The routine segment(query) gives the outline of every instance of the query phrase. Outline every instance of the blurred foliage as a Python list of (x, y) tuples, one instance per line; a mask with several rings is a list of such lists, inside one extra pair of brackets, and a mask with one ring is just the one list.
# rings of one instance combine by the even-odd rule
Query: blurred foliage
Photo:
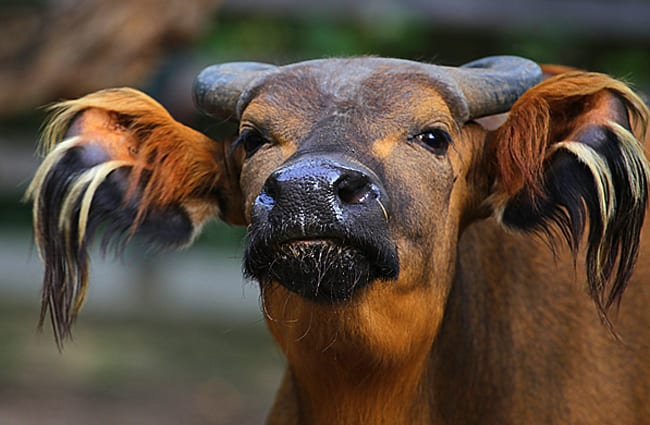
[(32, 217), (31, 214), (31, 206), (17, 201), (13, 193), (8, 195), (0, 194), (0, 231), (9, 231), (15, 229), (25, 229), (31, 226)]
[(525, 56), (541, 63), (559, 63), (627, 78), (644, 87), (650, 86), (650, 41), (625, 38), (602, 38), (597, 35), (575, 32), (568, 28), (558, 28), (551, 23), (527, 32), (495, 28), (489, 31), (473, 29), (432, 25), (423, 17), (400, 15), (383, 19), (336, 19), (313, 16), (298, 18), (220, 13), (210, 31), (197, 46), (200, 53), (222, 61), (231, 60), (265, 60), (276, 63), (322, 57), (360, 55), (374, 55), (407, 58), (451, 65), (457, 65), (483, 56), (508, 54)]
[(231, 226), (218, 220), (217, 222), (205, 227), (203, 231), (195, 243), (197, 246), (205, 245), (207, 246), (218, 247), (226, 251), (243, 252), (246, 229), (240, 226)]

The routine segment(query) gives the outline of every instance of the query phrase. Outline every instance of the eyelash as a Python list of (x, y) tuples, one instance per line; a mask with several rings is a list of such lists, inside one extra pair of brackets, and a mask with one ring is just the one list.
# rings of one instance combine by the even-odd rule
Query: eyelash
[(241, 145), (246, 153), (246, 160), (252, 156), (262, 147), (271, 142), (263, 136), (260, 132), (254, 129), (244, 129), (240, 134), (236, 140), (233, 145), (233, 149)]
[[(413, 136), (409, 136), (408, 140), (418, 144), (436, 155), (445, 155), (452, 140), (448, 132), (441, 129), (429, 129)], [(246, 154), (246, 159), (251, 157), (262, 147), (271, 142), (258, 131), (254, 129), (244, 129), (241, 133), (233, 145), (233, 149), (242, 145)]]
[(445, 155), (452, 140), (448, 132), (441, 129), (435, 128), (433, 129), (429, 129), (413, 136), (409, 136), (408, 140), (418, 144), (436, 155)]

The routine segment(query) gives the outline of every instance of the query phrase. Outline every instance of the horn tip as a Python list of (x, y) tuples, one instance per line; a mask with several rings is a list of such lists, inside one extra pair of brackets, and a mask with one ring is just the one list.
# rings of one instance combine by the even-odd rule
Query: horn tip
[(532, 60), (516, 56), (490, 56), (465, 64), (460, 68), (466, 71), (464, 80), (461, 84), (469, 102), (471, 118), (477, 118), (482, 116), (506, 112), (519, 97), (530, 88), (542, 81), (543, 73), (539, 65)]
[(237, 101), (243, 89), (254, 77), (276, 67), (269, 64), (255, 62), (230, 62), (209, 66), (203, 69), (194, 80), (192, 91), (194, 103), (198, 110), (206, 115), (218, 117), (230, 117), (234, 115)]

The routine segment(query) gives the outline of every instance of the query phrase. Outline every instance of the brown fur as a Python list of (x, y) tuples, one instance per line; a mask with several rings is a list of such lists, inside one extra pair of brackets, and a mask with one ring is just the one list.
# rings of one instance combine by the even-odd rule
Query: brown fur
[[(543, 82), (523, 95), (514, 105), (506, 121), (496, 132), (496, 155), (498, 171), (493, 206), (500, 208), (498, 204), (504, 202), (525, 189), (532, 196), (543, 197), (543, 173), (558, 143), (579, 140), (595, 127), (614, 128), (615, 123), (629, 130), (638, 129), (634, 149), (641, 153), (640, 158), (645, 170), (639, 178), (647, 179), (647, 164), (643, 156), (639, 141), (645, 141), (650, 116), (644, 104), (626, 85), (602, 74), (574, 71), (555, 76)], [(613, 264), (618, 253), (606, 239), (618, 239), (620, 235), (608, 233), (608, 222), (614, 219), (603, 206), (604, 236), (594, 255), (599, 259), (588, 264), (588, 278), (592, 293), (603, 320), (607, 323), (606, 308), (617, 302), (618, 295), (622, 292), (620, 288), (629, 277), (613, 276), (608, 263)], [(567, 237), (568, 241), (576, 249), (580, 242), (579, 237)], [(602, 197), (607, 198), (614, 188), (603, 188)], [(612, 201), (610, 205), (611, 211), (622, 208)], [(610, 278), (613, 282), (607, 295), (606, 291)], [(609, 203), (608, 199), (601, 199), (603, 204)], [(630, 262), (635, 262), (636, 252)], [(634, 186), (634, 181), (630, 181), (630, 186)]]
[[(70, 332), (70, 327), (83, 303), (87, 285), (87, 270), (86, 239), (94, 235), (86, 235), (87, 217), (79, 213), (78, 224), (74, 220), (75, 212), (89, 210), (95, 194), (89, 189), (94, 184), (101, 184), (104, 177), (97, 181), (91, 173), (105, 165), (116, 164), (105, 169), (111, 173), (119, 169), (130, 169), (123, 205), (115, 205), (116, 210), (131, 202), (137, 202), (137, 212), (130, 225), (129, 237), (134, 234), (147, 213), (174, 205), (181, 205), (197, 229), (208, 219), (220, 213), (218, 193), (225, 199), (233, 192), (227, 182), (224, 161), (224, 146), (215, 143), (204, 135), (176, 122), (163, 107), (149, 97), (133, 89), (124, 88), (99, 91), (80, 99), (61, 103), (52, 108), (53, 114), (43, 133), (42, 151), (52, 153), (46, 158), (56, 158), (54, 162), (46, 160), (28, 190), (27, 197), (34, 200), (34, 222), (37, 246), (47, 265), (41, 324), (49, 308), (58, 345)], [(45, 216), (48, 197), (52, 196), (45, 187), (59, 163), (77, 148), (85, 145), (94, 146), (107, 156), (105, 161), (89, 167), (87, 174), (93, 181), (67, 193), (57, 230), (51, 224), (51, 217)], [(48, 259), (65, 256), (66, 264), (55, 267)], [(60, 238), (63, 244), (59, 247), (52, 238)], [(73, 180), (81, 177), (72, 174)], [(63, 279), (58, 278), (60, 272)]]
[[(638, 144), (648, 123), (648, 110), (625, 85), (600, 74), (571, 72), (554, 77), (527, 91), (512, 108), (504, 124), (492, 132), (473, 122), (457, 122), (454, 100), (420, 75), (374, 75), (358, 87), (353, 98), (337, 99), (310, 76), (294, 72), (267, 80), (243, 107), (241, 129), (255, 128), (270, 141), (244, 162), (239, 150), (228, 160), (220, 152), (228, 151), (229, 143), (212, 142), (184, 128), (143, 97), (140, 110), (109, 92), (66, 106), (48, 134), (59, 134), (81, 109), (109, 111), (111, 127), (79, 123), (84, 131), (98, 131), (112, 158), (126, 158), (139, 170), (153, 172), (140, 208), (150, 211), (170, 202), (215, 207), (209, 190), (227, 194), (228, 222), (248, 223), (253, 202), (270, 174), (289, 159), (304, 154), (339, 154), (373, 169), (390, 195), (389, 230), (400, 256), (400, 277), (394, 282), (374, 282), (343, 304), (321, 304), (304, 299), (274, 281), (262, 287), (263, 308), (269, 330), (288, 360), (287, 370), (268, 420), (268, 424), (522, 424), (649, 423), (650, 370), (648, 264), (650, 237), (638, 239), (648, 191), (648, 167)], [(584, 197), (565, 208), (543, 204), (559, 198), (548, 185), (549, 173), (560, 153), (581, 176), (594, 174), (594, 187), (577, 188)], [(597, 141), (590, 138), (594, 128), (605, 131), (624, 157), (586, 164), (590, 154), (578, 155)], [(445, 156), (434, 154), (408, 137), (432, 127), (444, 128), (454, 140)], [(610, 318), (623, 342), (616, 341), (598, 319), (598, 310), (580, 283), (588, 281), (587, 291), (600, 307), (617, 303), (631, 278), (630, 289)], [(589, 224), (585, 238), (581, 213), (603, 222)], [(616, 242), (617, 233), (632, 235), (624, 248)], [(639, 251), (642, 259), (634, 277), (629, 276)], [(530, 232), (547, 234), (554, 249)], [(621, 176), (608, 168), (610, 163), (625, 169)], [(608, 178), (619, 193), (606, 193)], [(610, 278), (613, 282), (608, 298), (603, 295)], [(125, 138), (136, 154), (119, 144)], [(38, 185), (33, 187), (33, 198), (40, 199)]]
[[(581, 125), (597, 123), (605, 124), (611, 117), (612, 110), (604, 103), (608, 100), (607, 92), (613, 93), (624, 102), (633, 125), (645, 129), (648, 122), (647, 110), (639, 98), (625, 85), (602, 74), (576, 71), (558, 75), (543, 82), (522, 96), (513, 106), (506, 123), (499, 128), (496, 138), (500, 141), (497, 147), (497, 158), (500, 170), (500, 190), (511, 196), (527, 186), (536, 193), (540, 192), (541, 175), (548, 150), (554, 142), (570, 138), (571, 132), (579, 131)], [(645, 140), (645, 134), (641, 133), (638, 139)]]
[[(168, 204), (174, 201), (184, 203), (194, 197), (204, 196), (214, 188), (220, 178), (220, 171), (218, 146), (205, 136), (175, 121), (162, 106), (144, 94), (130, 88), (99, 91), (77, 100), (60, 103), (53, 108), (54, 113), (43, 135), (43, 147), (46, 152), (65, 137), (81, 136), (85, 140), (100, 140), (113, 159), (122, 159), (133, 162), (134, 172), (130, 190), (134, 190), (145, 169), (153, 173), (142, 194), (139, 217), (145, 210)], [(76, 117), (81, 111), (86, 111), (82, 117)]]

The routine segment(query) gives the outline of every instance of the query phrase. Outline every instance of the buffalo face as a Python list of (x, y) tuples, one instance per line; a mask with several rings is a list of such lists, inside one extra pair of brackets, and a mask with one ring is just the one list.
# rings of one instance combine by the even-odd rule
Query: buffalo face
[[(311, 61), (280, 67), (256, 63), (232, 63), (206, 68), (197, 79), (194, 90), (197, 107), (211, 115), (239, 120), (240, 134), (232, 149), (239, 175), (248, 230), (248, 242), (245, 254), (245, 273), (261, 282), (264, 293), (277, 284), (307, 299), (326, 304), (358, 299), (357, 294), (395, 280), (400, 291), (431, 285), (431, 276), (450, 276), (448, 266), (454, 256), (450, 240), (456, 240), (462, 205), (474, 194), (463, 192), (466, 171), (481, 148), (472, 144), (483, 141), (481, 134), (463, 134), (463, 125), (473, 117), (502, 112), (540, 76), (535, 64), (518, 58), (487, 58), (457, 69), (392, 59), (360, 58)], [(452, 192), (458, 179), (457, 199), (452, 200)], [(471, 142), (454, 144), (469, 137)]]
[[(367, 72), (363, 77), (336, 79), (336, 70), (306, 66), (265, 77), (241, 102), (240, 134), (232, 149), (243, 157), (241, 183), (249, 228), (244, 262), (246, 274), (260, 282), (264, 291), (270, 291), (277, 284), (302, 297), (323, 304), (335, 304), (359, 299), (358, 295), (393, 286), (405, 288), (421, 286), (423, 282), (412, 271), (433, 277), (434, 262), (439, 268), (449, 260), (432, 258), (446, 250), (446, 240), (457, 226), (448, 220), (448, 209), (453, 184), (459, 172), (452, 163), (459, 152), (448, 148), (459, 135), (455, 114), (458, 108), (440, 95), (436, 81), (418, 73), (395, 73)], [(342, 72), (352, 64), (341, 62)]]

